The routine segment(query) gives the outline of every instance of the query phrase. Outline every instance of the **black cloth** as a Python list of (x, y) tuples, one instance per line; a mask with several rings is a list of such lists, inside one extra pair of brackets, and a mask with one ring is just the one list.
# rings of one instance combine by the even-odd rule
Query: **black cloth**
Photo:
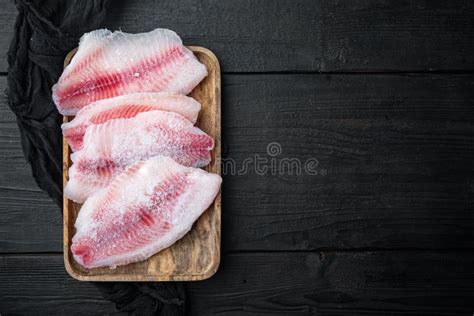
[[(78, 40), (83, 33), (100, 27), (106, 16), (108, 1), (94, 0), (54, 0), (20, 0), (15, 2), (19, 13), (15, 23), (14, 33), (8, 53), (8, 86), (6, 91), (9, 105), (16, 116), (21, 135), (22, 145), (25, 157), (31, 165), (34, 178), (41, 189), (47, 192), (58, 205), (62, 207), (62, 139), (60, 126), (62, 119), (51, 98), (51, 88), (61, 75), (65, 54), (78, 45)], [(185, 313), (185, 295), (184, 286), (178, 283), (96, 283), (105, 298), (115, 303), (118, 310), (138, 315), (177, 315)]]

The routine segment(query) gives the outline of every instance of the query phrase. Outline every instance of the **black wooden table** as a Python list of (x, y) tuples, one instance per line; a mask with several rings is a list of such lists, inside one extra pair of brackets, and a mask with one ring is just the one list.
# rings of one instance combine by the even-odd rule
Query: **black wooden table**
[[(306, 0), (293, 1), (149, 0), (116, 2), (105, 26), (131, 32), (146, 31), (159, 27), (171, 28), (179, 33), (187, 44), (209, 47), (221, 59), (223, 77), (222, 116), (224, 157), (242, 165), (246, 159), (253, 156), (317, 160), (317, 174), (260, 173), (252, 169), (241, 175), (226, 174), (223, 187), (222, 261), (218, 274), (206, 281), (192, 283), (188, 285), (192, 315), (227, 314), (374, 314), (407, 312), (413, 314), (474, 314), (474, 1), (427, 1), (371, 0), (360, 1)], [(62, 255), (62, 225), (60, 211), (34, 183), (29, 167), (24, 160), (15, 119), (2, 98), (0, 108), (0, 313), (105, 313), (114, 311), (112, 304), (104, 300), (93, 285), (72, 280), (64, 270)], [(5, 89), (7, 72), (6, 53), (16, 13), (10, 0), (0, 0), (0, 91)], [(267, 146), (275, 142), (282, 151), (268, 155)]]

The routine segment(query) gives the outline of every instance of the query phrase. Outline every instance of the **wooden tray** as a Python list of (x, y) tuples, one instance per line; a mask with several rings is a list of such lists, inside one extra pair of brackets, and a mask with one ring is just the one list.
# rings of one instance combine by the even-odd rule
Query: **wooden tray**
[[(103, 268), (86, 269), (75, 262), (70, 251), (71, 240), (75, 233), (74, 224), (81, 205), (74, 202), (64, 197), (64, 204), (63, 208), (64, 258), (66, 270), (73, 278), (84, 281), (184, 281), (201, 280), (211, 277), (217, 270), (220, 260), (220, 252), (221, 198), (220, 191), (214, 202), (209, 209), (204, 212), (187, 235), (170, 247), (154, 255), (146, 261), (120, 266), (115, 269)], [(206, 48), (200, 47), (189, 47), (194, 53), (200, 62), (206, 65), (209, 75), (189, 94), (203, 105), (196, 125), (215, 139), (215, 147), (211, 154), (213, 161), (204, 169), (209, 172), (220, 174), (221, 141), (220, 110), (220, 67), (216, 56)], [(68, 171), (71, 163), (70, 158), (70, 149), (65, 138), (63, 141), (63, 183), (66, 184), (68, 180)], [(66, 56), (64, 66), (68, 65), (75, 53), (75, 49)], [(73, 117), (64, 117), (64, 122), (68, 122)]]

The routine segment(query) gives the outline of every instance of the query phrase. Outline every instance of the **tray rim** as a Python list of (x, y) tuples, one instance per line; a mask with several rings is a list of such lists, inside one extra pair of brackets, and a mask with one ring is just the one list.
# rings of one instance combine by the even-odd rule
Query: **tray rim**
[[(75, 260), (69, 257), (69, 249), (68, 212), (67, 206), (69, 199), (64, 196), (64, 189), (68, 176), (68, 170), (65, 161), (65, 151), (69, 152), (67, 140), (62, 136), (63, 146), (63, 159), (62, 157), (63, 168), (63, 257), (65, 268), (69, 275), (73, 278), (80, 281), (109, 282), (113, 281), (126, 282), (163, 282), (186, 281), (199, 281), (207, 279), (213, 276), (217, 271), (220, 265), (221, 255), (221, 218), (222, 214), (221, 199), (221, 188), (215, 198), (213, 204), (217, 212), (216, 218), (219, 223), (216, 227), (216, 233), (218, 241), (217, 253), (207, 270), (196, 274), (170, 274), (163, 276), (148, 274), (120, 274), (86, 275), (80, 273), (72, 266), (70, 260)], [(221, 71), (219, 61), (216, 55), (210, 50), (204, 47), (198, 46), (185, 46), (194, 52), (199, 52), (205, 54), (210, 59), (214, 66), (215, 72), (215, 88), (216, 110), (215, 125), (216, 131), (214, 152), (216, 161), (221, 159)], [(64, 60), (64, 68), (69, 64), (77, 50), (77, 47), (68, 53)], [(222, 177), (220, 163), (216, 163), (216, 173)], [(63, 121), (67, 121), (67, 116), (63, 116)]]

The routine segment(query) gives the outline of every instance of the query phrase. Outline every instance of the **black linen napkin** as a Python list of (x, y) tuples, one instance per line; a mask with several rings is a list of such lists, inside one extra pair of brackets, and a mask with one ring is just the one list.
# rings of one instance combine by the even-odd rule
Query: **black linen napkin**
[[(108, 1), (104, 0), (17, 0), (15, 4), (19, 12), (15, 24), (13, 36), (8, 54), (7, 98), (9, 106), (16, 116), (21, 135), (21, 139), (24, 155), (31, 166), (33, 175), (39, 187), (48, 193), (58, 206), (62, 207), (62, 140), (61, 129), (62, 117), (58, 112), (51, 98), (51, 88), (62, 72), (64, 57), (69, 51), (77, 46), (80, 36), (84, 33), (100, 27), (106, 15)], [(115, 303), (118, 310), (138, 315), (176, 315), (185, 314), (185, 291), (182, 283), (93, 283), (98, 287), (105, 298)]]

